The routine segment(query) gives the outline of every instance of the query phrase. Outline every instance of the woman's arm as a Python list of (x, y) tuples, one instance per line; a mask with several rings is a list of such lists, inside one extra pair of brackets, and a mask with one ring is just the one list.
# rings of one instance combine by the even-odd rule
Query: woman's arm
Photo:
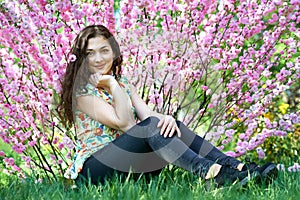
[(164, 137), (168, 137), (166, 136), (172, 137), (176, 130), (178, 137), (182, 136), (181, 135), (181, 133), (176, 123), (176, 121), (172, 116), (168, 115), (164, 115), (151, 110), (147, 105), (141, 98), (137, 93), (136, 89), (135, 89), (132, 85), (130, 89), (131, 93), (131, 100), (136, 110), (137, 115), (140, 120), (143, 120), (151, 116), (155, 116), (159, 118), (160, 120), (157, 127), (161, 127), (161, 135), (164, 135)]
[(131, 108), (130, 100), (113, 76), (107, 75), (102, 75), (98, 73), (91, 75), (90, 81), (93, 85), (97, 87), (101, 87), (105, 89), (111, 93), (113, 97), (113, 105), (108, 104), (106, 101), (99, 97), (87, 95), (88, 96), (81, 96), (77, 98), (77, 108), (99, 122), (108, 126), (112, 128), (117, 129), (124, 131), (128, 130), (130, 128), (135, 125), (135, 120)]

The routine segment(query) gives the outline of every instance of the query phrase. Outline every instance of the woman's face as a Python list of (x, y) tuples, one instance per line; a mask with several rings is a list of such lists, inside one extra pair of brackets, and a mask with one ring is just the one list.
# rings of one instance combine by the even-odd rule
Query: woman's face
[(95, 73), (99, 72), (102, 74), (110, 74), (113, 61), (115, 56), (113, 51), (107, 39), (102, 36), (98, 36), (94, 38), (90, 38), (88, 41), (87, 50), (86, 50), (89, 66), (88, 66), (91, 73)]

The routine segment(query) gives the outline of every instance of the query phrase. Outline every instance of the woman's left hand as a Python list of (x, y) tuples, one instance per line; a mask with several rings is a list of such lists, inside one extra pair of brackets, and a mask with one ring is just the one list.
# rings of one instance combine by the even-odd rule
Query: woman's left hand
[(175, 132), (177, 132), (177, 136), (180, 137), (181, 137), (181, 133), (177, 125), (176, 121), (173, 117), (169, 115), (165, 115), (159, 122), (157, 127), (160, 128), (161, 128), (161, 135), (164, 135), (165, 139), (167, 136), (172, 137)]

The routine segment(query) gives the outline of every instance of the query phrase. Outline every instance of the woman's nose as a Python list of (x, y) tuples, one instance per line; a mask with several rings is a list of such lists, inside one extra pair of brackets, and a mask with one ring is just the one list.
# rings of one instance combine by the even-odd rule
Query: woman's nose
[(96, 53), (95, 57), (95, 61), (98, 62), (102, 61), (102, 59), (103, 59), (101, 54), (100, 53)]

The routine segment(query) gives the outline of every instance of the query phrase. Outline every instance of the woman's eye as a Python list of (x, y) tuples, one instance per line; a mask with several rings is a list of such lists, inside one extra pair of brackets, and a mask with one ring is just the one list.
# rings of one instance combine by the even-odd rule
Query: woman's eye
[(109, 50), (107, 49), (103, 49), (102, 52), (105, 53), (109, 52)]
[(93, 56), (94, 54), (94, 52), (89, 52), (88, 51), (87, 56)]

